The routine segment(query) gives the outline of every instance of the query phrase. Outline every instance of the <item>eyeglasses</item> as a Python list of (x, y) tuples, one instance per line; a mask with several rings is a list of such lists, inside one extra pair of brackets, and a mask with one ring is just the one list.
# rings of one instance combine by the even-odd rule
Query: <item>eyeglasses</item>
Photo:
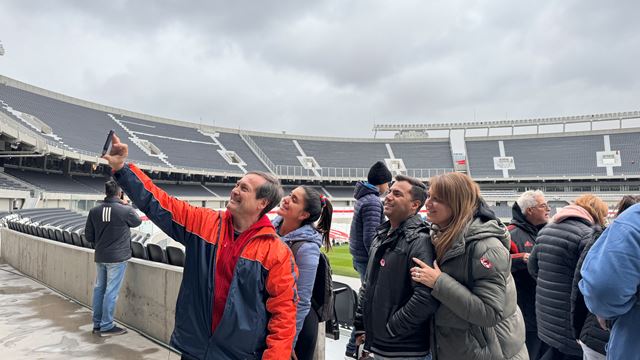
[(549, 207), (548, 203), (541, 203), (543, 204), (539, 204), (535, 206), (536, 208), (545, 209), (550, 209), (550, 205)]

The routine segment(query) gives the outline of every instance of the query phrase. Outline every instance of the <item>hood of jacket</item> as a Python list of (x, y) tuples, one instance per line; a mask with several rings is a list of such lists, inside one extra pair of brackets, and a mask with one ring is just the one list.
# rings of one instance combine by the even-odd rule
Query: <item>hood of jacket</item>
[(356, 184), (354, 192), (354, 198), (357, 200), (367, 195), (374, 194), (375, 196), (379, 196), (380, 194), (377, 187), (365, 181), (360, 181)]
[[(301, 241), (306, 241), (316, 243), (320, 248), (322, 245), (322, 235), (314, 227), (309, 224), (306, 224), (295, 230), (288, 233), (288, 234), (280, 236), (283, 241), (289, 245), (294, 242)], [(283, 220), (283, 217), (278, 216), (272, 220), (272, 223), (278, 233), (279, 233)]]
[(512, 208), (512, 217), (511, 224), (512, 224), (520, 228), (526, 232), (536, 236), (541, 228), (547, 224), (543, 224), (539, 226), (536, 226), (529, 222), (526, 218), (517, 202), (515, 202)]
[(506, 226), (498, 219), (493, 211), (488, 207), (484, 201), (481, 201), (473, 220), (469, 224), (465, 232), (464, 238), (466, 242), (470, 242), (492, 237), (499, 239), (506, 249), (510, 249), (510, 234)]
[(551, 222), (559, 223), (569, 218), (578, 218), (584, 220), (593, 225), (595, 222), (592, 216), (589, 214), (587, 210), (577, 205), (568, 205), (559, 210), (553, 218)]

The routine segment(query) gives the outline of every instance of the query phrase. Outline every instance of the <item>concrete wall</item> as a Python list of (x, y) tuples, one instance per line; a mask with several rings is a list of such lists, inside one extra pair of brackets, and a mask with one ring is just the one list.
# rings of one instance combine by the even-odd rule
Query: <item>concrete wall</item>
[[(93, 288), (96, 270), (94, 261), (93, 250), (78, 247), (17, 232), (3, 227), (1, 234), (1, 256), (4, 261), (23, 273), (36, 279), (50, 287), (86, 305), (92, 304)], [(152, 263), (135, 259), (130, 259), (115, 314), (116, 319), (129, 326), (137, 329), (167, 344), (174, 327), (175, 305), (182, 277), (182, 268), (168, 265)]]

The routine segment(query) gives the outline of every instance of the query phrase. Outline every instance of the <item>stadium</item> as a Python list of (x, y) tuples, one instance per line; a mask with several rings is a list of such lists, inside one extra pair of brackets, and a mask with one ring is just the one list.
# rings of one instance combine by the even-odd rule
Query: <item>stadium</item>
[[(104, 183), (111, 173), (98, 152), (108, 131), (112, 129), (129, 144), (129, 158), (170, 194), (197, 206), (224, 208), (233, 184), (248, 171), (262, 171), (278, 176), (287, 192), (301, 184), (311, 185), (333, 201), (337, 214), (332, 236), (337, 243), (348, 241), (348, 226), (351, 221), (354, 183), (365, 178), (370, 165), (382, 159), (393, 173), (410, 175), (426, 181), (432, 176), (453, 171), (468, 173), (480, 185), (484, 198), (498, 216), (508, 222), (511, 216), (511, 206), (521, 191), (532, 189), (544, 190), (553, 212), (584, 192), (595, 193), (612, 206), (622, 195), (640, 193), (640, 111), (509, 121), (434, 124), (374, 125), (372, 138), (349, 138), (269, 133), (218, 127), (162, 118), (89, 102), (34, 86), (0, 75), (0, 145), (2, 149), (0, 180), (0, 207), (3, 225), (12, 231), (3, 235), (3, 257), (13, 262), (15, 267), (86, 305), (92, 276), (76, 270), (91, 264), (90, 253), (92, 245), (83, 237), (87, 211), (103, 198)], [(135, 233), (131, 250), (140, 263), (155, 262), (152, 272), (161, 272), (165, 283), (152, 282), (164, 296), (165, 300), (146, 310), (132, 298), (119, 312), (126, 323), (153, 338), (166, 342), (173, 326), (172, 312), (179, 283), (175, 268), (184, 264), (184, 248), (146, 221)], [(347, 326), (352, 322), (348, 309), (356, 299), (352, 290), (343, 305), (337, 305), (341, 324)], [(45, 250), (35, 251), (21, 236), (46, 238)], [(65, 260), (62, 264), (35, 265), (47, 262), (47, 252)], [(156, 324), (150, 324), (145, 318), (156, 312), (162, 313)], [(139, 298), (147, 299), (144, 290), (137, 289)], [(132, 273), (144, 274), (141, 266)], [(25, 241), (19, 246), (10, 246), (16, 241)], [(59, 275), (46, 275), (47, 270)]]

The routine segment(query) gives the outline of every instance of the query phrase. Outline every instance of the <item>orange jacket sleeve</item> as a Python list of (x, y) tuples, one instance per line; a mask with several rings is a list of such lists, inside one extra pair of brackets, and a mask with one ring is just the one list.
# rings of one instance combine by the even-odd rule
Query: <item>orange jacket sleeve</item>
[(269, 270), (266, 281), (266, 287), (269, 297), (266, 302), (266, 309), (271, 315), (268, 325), (268, 334), (266, 340), (267, 348), (263, 355), (263, 360), (276, 360), (289, 359), (292, 351), (293, 343), (296, 333), (296, 309), (298, 300), (296, 284), (296, 280), (298, 276), (298, 271), (292, 254), (288, 247), (283, 243), (277, 243), (275, 250), (278, 255), (273, 257), (274, 261)]

